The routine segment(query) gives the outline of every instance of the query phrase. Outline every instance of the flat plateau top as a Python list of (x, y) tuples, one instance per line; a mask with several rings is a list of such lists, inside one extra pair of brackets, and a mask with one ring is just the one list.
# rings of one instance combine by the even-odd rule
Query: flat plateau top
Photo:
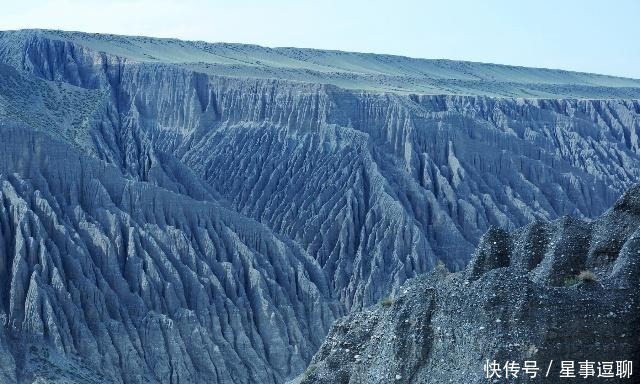
[(331, 84), (347, 89), (380, 92), (429, 94), (470, 95), (525, 98), (554, 98), (635, 99), (640, 98), (640, 80), (627, 78), (560, 70), (434, 59), (419, 59), (400, 56), (297, 48), (269, 48), (255, 45), (219, 43), (133, 36), (127, 36), (44, 30), (0, 31), (0, 56), (3, 44), (26, 42), (31, 36), (71, 42), (98, 51), (125, 58), (135, 62), (172, 64), (210, 74), (233, 77), (268, 78), (312, 83)]

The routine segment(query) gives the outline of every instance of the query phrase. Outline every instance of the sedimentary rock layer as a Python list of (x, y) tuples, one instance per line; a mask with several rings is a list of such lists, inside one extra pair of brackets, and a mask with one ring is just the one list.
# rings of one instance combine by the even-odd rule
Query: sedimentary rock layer
[[(551, 222), (535, 222), (510, 234), (497, 228), (490, 230), (483, 238), (468, 269), (451, 275), (443, 266), (426, 275), (410, 280), (397, 295), (386, 299), (372, 309), (350, 315), (337, 322), (307, 370), (296, 383), (486, 383), (490, 374), (494, 380), (518, 383), (535, 381), (522, 368), (507, 380), (503, 368), (507, 362), (514, 362), (521, 368), (525, 361), (536, 362), (538, 380), (553, 383), (567, 382), (560, 375), (561, 361), (574, 361), (576, 380), (600, 382), (635, 382), (634, 374), (623, 378), (616, 366), (611, 371), (611, 377), (595, 377), (599, 362), (636, 361), (640, 353), (640, 303), (637, 289), (640, 279), (640, 186), (630, 190), (606, 214), (592, 222), (567, 217)], [(586, 380), (578, 372), (579, 362), (592, 361), (595, 374)], [(500, 366), (497, 371), (485, 370), (486, 361)]]
[(23, 382), (53, 373), (79, 382), (104, 377), (117, 382), (183, 382), (280, 383), (302, 371), (337, 316), (375, 303), (398, 290), (405, 280), (432, 269), (439, 259), (451, 270), (463, 269), (483, 233), (493, 225), (512, 230), (537, 219), (546, 220), (569, 214), (585, 219), (602, 213), (628, 187), (639, 180), (640, 81), (570, 72), (351, 53), (75, 33), (55, 31), (0, 31), (0, 120), (3, 132), (0, 157), (2, 186), (2, 284), (0, 347), (2, 373)]

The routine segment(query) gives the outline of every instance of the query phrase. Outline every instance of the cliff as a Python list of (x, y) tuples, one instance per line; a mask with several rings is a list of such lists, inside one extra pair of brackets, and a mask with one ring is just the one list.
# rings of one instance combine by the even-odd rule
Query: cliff
[[(303, 371), (335, 318), (396, 294), (405, 280), (431, 270), (440, 259), (452, 271), (463, 269), (484, 232), (494, 225), (512, 230), (536, 220), (549, 220), (568, 214), (584, 219), (599, 215), (639, 178), (640, 80), (551, 70), (353, 53), (50, 31), (0, 31), (0, 118), (3, 134), (0, 174), (3, 181), (1, 280), (5, 287), (0, 307), (3, 373), (26, 383), (49, 372), (81, 382), (103, 375), (114, 382), (187, 382), (278, 383)], [(70, 367), (86, 372), (81, 380)], [(197, 354), (186, 351), (196, 344)]]
[[(350, 315), (338, 321), (306, 371), (296, 383), (435, 383), (536, 382), (523, 368), (525, 361), (536, 362), (538, 380), (559, 384), (571, 379), (561, 379), (561, 361), (574, 361), (576, 380), (588, 382), (637, 382), (634, 371), (629, 378), (620, 377), (614, 365), (610, 377), (596, 377), (599, 362), (631, 361), (640, 356), (640, 305), (637, 289), (640, 279), (640, 187), (633, 187), (603, 216), (591, 222), (567, 217), (551, 222), (535, 222), (510, 234), (496, 228), (485, 234), (470, 264), (463, 272), (451, 273), (441, 266), (429, 274), (411, 280), (395, 295), (368, 310)], [(594, 375), (585, 380), (579, 373), (579, 362), (593, 362)], [(505, 377), (504, 365), (508, 362), (519, 364), (515, 376)], [(484, 367), (487, 361), (498, 364), (497, 376)]]

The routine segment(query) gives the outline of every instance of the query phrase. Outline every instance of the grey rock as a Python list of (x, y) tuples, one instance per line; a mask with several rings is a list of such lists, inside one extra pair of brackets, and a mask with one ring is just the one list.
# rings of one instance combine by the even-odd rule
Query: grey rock
[(197, 201), (154, 185), (125, 178), (117, 168), (82, 154), (66, 144), (20, 126), (0, 125), (4, 148), (0, 169), (0, 266), (3, 330), (0, 366), (5, 377), (17, 377), (20, 382), (42, 379), (48, 382), (183, 383), (231, 382), (236, 383), (279, 382), (300, 371), (320, 344), (330, 324), (342, 309), (330, 297), (327, 280), (316, 262), (299, 247), (256, 222), (209, 201)]
[[(583, 220), (600, 214), (639, 178), (640, 80), (559, 71), (484, 64), (290, 48), (278, 48), (40, 30), (0, 32), (0, 98), (2, 202), (1, 300), (0, 366), (7, 377), (26, 382), (49, 372), (74, 381), (279, 383), (302, 372), (336, 317), (398, 293), (403, 281), (432, 269), (440, 259), (453, 271), (464, 268), (484, 232), (494, 225), (512, 230), (535, 220), (549, 220), (569, 213)], [(503, 262), (507, 252), (498, 257), (486, 246), (489, 256), (476, 272)], [(553, 281), (557, 276), (540, 271), (539, 281)], [(548, 229), (543, 226), (528, 236), (543, 236)], [(563, 263), (561, 244), (553, 263)], [(521, 265), (536, 263), (537, 252)]]
[[(589, 382), (633, 382), (638, 379), (606, 378), (583, 379), (578, 372), (579, 361), (605, 362), (637, 359), (640, 354), (640, 303), (638, 293), (640, 257), (640, 185), (631, 189), (603, 216), (593, 221), (564, 218), (550, 223), (533, 223), (510, 234), (494, 228), (484, 236), (467, 270), (451, 274), (442, 266), (429, 274), (412, 279), (401, 288), (401, 293), (365, 311), (353, 313), (337, 321), (305, 373), (294, 381), (298, 383), (484, 383), (489, 381), (483, 365), (496, 361), (502, 367), (511, 360), (523, 367), (525, 361), (535, 361), (539, 371), (537, 380), (554, 383), (567, 382), (560, 375), (560, 361), (574, 361), (577, 380)], [(505, 379), (504, 370), (498, 380), (516, 383), (537, 381), (520, 369), (516, 378)]]

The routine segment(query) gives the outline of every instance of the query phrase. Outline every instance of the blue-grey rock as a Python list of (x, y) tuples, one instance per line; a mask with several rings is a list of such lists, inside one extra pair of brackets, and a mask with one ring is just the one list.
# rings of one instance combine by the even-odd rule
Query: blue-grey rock
[[(490, 230), (483, 238), (468, 268), (464, 272), (450, 273), (442, 265), (429, 274), (409, 280), (398, 294), (369, 309), (351, 314), (337, 321), (305, 373), (291, 382), (301, 384), (342, 383), (477, 383), (496, 382), (527, 383), (539, 380), (551, 383), (566, 383), (560, 372), (562, 361), (574, 362), (576, 381), (612, 383), (635, 382), (634, 372), (626, 378), (615, 366), (609, 376), (600, 376), (601, 362), (634, 361), (640, 354), (640, 302), (637, 290), (640, 279), (640, 185), (629, 190), (608, 213), (593, 221), (564, 218), (551, 222), (535, 222), (510, 234), (496, 229)], [(591, 377), (581, 368), (586, 360), (593, 363), (594, 373)], [(508, 377), (504, 367), (509, 361), (518, 366)], [(526, 361), (537, 366), (537, 373), (523, 369)], [(488, 370), (489, 364), (496, 364), (497, 370)]]
[(547, 220), (570, 214), (582, 219), (598, 216), (639, 178), (640, 81), (599, 75), (485, 64), (291, 48), (278, 48), (40, 30), (0, 32), (0, 119), (3, 140), (0, 146), (1, 208), (0, 257), (1, 376), (20, 381), (49, 380), (182, 383), (186, 382), (279, 383), (302, 372), (336, 318), (397, 293), (405, 280), (432, 269), (439, 259), (452, 271), (464, 268), (484, 232), (494, 225), (511, 230), (535, 220)]

